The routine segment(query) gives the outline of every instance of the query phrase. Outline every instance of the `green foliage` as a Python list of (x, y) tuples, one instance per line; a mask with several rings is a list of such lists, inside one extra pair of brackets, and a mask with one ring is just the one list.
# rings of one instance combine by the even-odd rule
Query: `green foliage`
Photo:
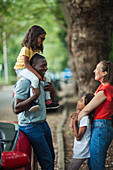
[(4, 64), (3, 63), (3, 44), (2, 46), (3, 39), (2, 34), (5, 30), (7, 41), (6, 39), (7, 46), (8, 66), (8, 70), (9, 76), (14, 76), (16, 75), (13, 68), (21, 48), (21, 43), (26, 33), (31, 26), (36, 24), (41, 26), (45, 29), (47, 33), (45, 42), (44, 43), (44, 53), (43, 55), (47, 58), (49, 71), (50, 70), (55, 71), (55, 72), (59, 72), (64, 69), (67, 65), (68, 58), (67, 55), (67, 51), (65, 41), (65, 34), (64, 32), (56, 21), (56, 19), (52, 12), (54, 12), (54, 13), (63, 24), (63, 18), (59, 10), (59, 1), (57, 0), (53, 1), (48, 0), (50, 6), (51, 5), (53, 9), (53, 11), (50, 10), (43, 1), (38, 0), (34, 0), (33, 2), (29, 0), (24, 1), (22, 0), (1, 0), (0, 5), (0, 15), (1, 19), (0, 26), (0, 63)]

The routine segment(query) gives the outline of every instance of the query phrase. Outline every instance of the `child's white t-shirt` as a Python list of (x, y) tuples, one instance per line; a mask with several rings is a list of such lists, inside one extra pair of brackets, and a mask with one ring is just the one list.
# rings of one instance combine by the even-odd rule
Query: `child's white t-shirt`
[(89, 119), (88, 116), (84, 116), (80, 121), (79, 123), (79, 127), (82, 127), (87, 126), (86, 132), (85, 133), (80, 141), (77, 141), (75, 136), (74, 138), (74, 143), (73, 158), (83, 159), (85, 158), (89, 158), (90, 156), (90, 145), (91, 131), (91, 127), (89, 123)]

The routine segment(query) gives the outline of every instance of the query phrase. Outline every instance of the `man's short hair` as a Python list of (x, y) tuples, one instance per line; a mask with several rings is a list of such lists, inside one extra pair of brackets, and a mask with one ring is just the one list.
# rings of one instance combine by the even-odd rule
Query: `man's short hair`
[(45, 57), (37, 53), (33, 55), (30, 61), (30, 65), (35, 64), (36, 64), (38, 60), (43, 59), (45, 59)]

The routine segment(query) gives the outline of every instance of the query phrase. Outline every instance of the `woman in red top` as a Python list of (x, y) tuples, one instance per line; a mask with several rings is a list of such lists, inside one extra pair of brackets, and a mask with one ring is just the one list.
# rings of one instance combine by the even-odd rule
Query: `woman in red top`
[(111, 121), (111, 117), (113, 114), (113, 63), (104, 60), (99, 63), (94, 71), (95, 75), (95, 80), (100, 81), (101, 85), (98, 88), (95, 93), (95, 96), (88, 105), (85, 106), (83, 110), (79, 113), (78, 117), (78, 121), (84, 116), (91, 112), (91, 111), (95, 109), (94, 118), (94, 122), (92, 126), (92, 133), (90, 145), (91, 166), (91, 170), (105, 170), (105, 161), (107, 153), (108, 148), (113, 138), (113, 130)]

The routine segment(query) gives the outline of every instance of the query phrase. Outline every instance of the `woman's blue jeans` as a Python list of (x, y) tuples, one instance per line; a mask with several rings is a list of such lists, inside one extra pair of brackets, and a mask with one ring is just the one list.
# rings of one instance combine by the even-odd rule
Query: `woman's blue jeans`
[(45, 121), (41, 123), (33, 123), (26, 126), (19, 126), (19, 127), (26, 135), (28, 137), (33, 148), (39, 162), (41, 166), (42, 170), (54, 170), (54, 161), (55, 157), (53, 145), (51, 131), (47, 122)]
[(111, 142), (112, 142), (113, 136), (113, 129), (111, 123), (111, 121), (109, 120), (104, 119), (100, 119), (98, 120), (94, 120), (94, 122), (92, 128), (92, 133), (90, 145), (90, 154), (91, 158), (90, 156), (91, 166), (91, 170), (105, 170), (105, 161), (107, 153), (108, 148)]

